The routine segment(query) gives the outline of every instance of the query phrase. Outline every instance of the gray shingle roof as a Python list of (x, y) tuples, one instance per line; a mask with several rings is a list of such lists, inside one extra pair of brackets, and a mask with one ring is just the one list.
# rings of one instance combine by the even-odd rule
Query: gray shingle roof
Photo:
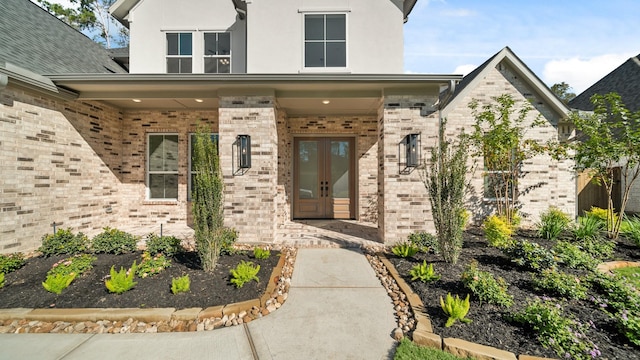
[(126, 72), (109, 56), (109, 52), (101, 46), (28, 0), (0, 0), (0, 7), (0, 67), (4, 63), (10, 63), (38, 74), (107, 73), (111, 72), (122, 73)]
[(621, 97), (623, 102), (629, 110), (634, 111), (640, 110), (640, 55), (629, 59), (624, 63), (573, 99), (569, 102), (569, 106), (575, 109), (590, 111), (594, 110), (590, 98), (595, 94), (606, 94), (612, 92), (617, 92)]

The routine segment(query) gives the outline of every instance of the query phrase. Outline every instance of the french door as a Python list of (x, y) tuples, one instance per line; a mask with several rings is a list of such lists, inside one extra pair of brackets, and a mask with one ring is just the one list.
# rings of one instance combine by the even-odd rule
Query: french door
[(354, 138), (333, 137), (329, 138), (304, 138), (294, 138), (294, 218), (355, 219), (355, 175)]

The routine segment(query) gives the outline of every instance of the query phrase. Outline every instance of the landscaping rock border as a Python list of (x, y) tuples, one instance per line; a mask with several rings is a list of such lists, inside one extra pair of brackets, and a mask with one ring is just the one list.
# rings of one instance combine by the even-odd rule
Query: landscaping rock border
[(243, 324), (270, 314), (282, 306), (287, 299), (297, 253), (297, 249), (287, 247), (280, 250), (282, 254), (270, 277), (265, 292), (260, 298), (237, 303), (206, 308), (193, 308), (177, 310), (173, 308), (141, 309), (136, 308), (126, 309), (30, 309), (24, 308), (0, 310), (0, 333), (89, 333), (93, 334), (108, 333), (142, 333), (204, 331)]
[(521, 354), (519, 355), (493, 347), (478, 344), (455, 338), (443, 338), (439, 335), (434, 333), (429, 316), (424, 311), (424, 305), (420, 298), (402, 278), (383, 252), (365, 254), (368, 260), (394, 303), (398, 327), (394, 333), (395, 340), (400, 340), (403, 335), (410, 336), (415, 344), (442, 350), (460, 357), (470, 357), (478, 359), (513, 360), (551, 360), (549, 359)]

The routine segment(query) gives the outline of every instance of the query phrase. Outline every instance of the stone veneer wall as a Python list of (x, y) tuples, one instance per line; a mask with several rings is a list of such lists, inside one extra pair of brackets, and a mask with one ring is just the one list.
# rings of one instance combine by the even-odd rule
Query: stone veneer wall
[(52, 232), (52, 223), (56, 222), (59, 228), (71, 228), (91, 235), (98, 232), (105, 226), (117, 226), (122, 207), (119, 183), (122, 147), (120, 140), (122, 128), (122, 114), (115, 109), (103, 104), (88, 102), (56, 100), (10, 85), (0, 92), (0, 253), (4, 253), (33, 250), (40, 246), (42, 235)]
[[(205, 111), (201, 110), (170, 110), (168, 111), (129, 111), (124, 113), (123, 118), (122, 145), (122, 163), (120, 193), (123, 210), (121, 214), (121, 224), (142, 226), (151, 225), (157, 225), (159, 233), (160, 224), (183, 223), (187, 222), (191, 204), (188, 200), (189, 153), (189, 134), (195, 133), (200, 124), (207, 124), (213, 134), (218, 132), (218, 110)], [(159, 201), (147, 199), (146, 173), (148, 134), (156, 133), (174, 133), (178, 134), (179, 147), (178, 152), (179, 180), (177, 201)]]
[[(513, 72), (508, 65), (501, 64), (495, 69), (491, 69), (486, 76), (475, 88), (462, 98), (456, 100), (455, 108), (445, 108), (442, 115), (448, 119), (448, 130), (455, 129), (455, 133), (464, 128), (471, 133), (474, 120), (468, 105), (472, 99), (477, 99), (481, 105), (493, 102), (492, 97), (496, 97), (506, 93), (511, 94), (516, 101), (522, 103), (529, 103), (536, 109), (528, 114), (529, 124), (540, 114), (549, 123), (545, 126), (528, 130), (525, 136), (530, 139), (549, 140), (558, 140), (558, 124), (561, 119)], [(538, 221), (540, 213), (545, 211), (551, 206), (555, 206), (571, 216), (575, 217), (576, 207), (576, 184), (571, 161), (553, 161), (549, 156), (539, 155), (525, 162), (523, 168), (526, 175), (520, 182), (519, 189), (521, 193), (518, 199), (522, 206), (523, 225), (531, 225)], [(477, 167), (471, 178), (472, 193), (469, 199), (469, 206), (476, 220), (481, 220), (495, 209), (491, 203), (482, 199), (484, 184), (481, 159), (477, 159)]]
[(428, 195), (420, 176), (418, 169), (408, 174), (401, 174), (398, 155), (399, 149), (398, 145), (407, 134), (414, 133), (421, 133), (421, 149), (422, 159), (430, 158), (430, 150), (435, 144), (437, 137), (439, 121), (437, 111), (427, 116), (420, 116), (421, 108), (431, 109), (436, 101), (437, 96), (401, 96), (391, 95), (384, 98), (384, 102), (379, 109), (378, 132), (378, 160), (379, 164), (378, 173), (378, 221), (380, 238), (387, 244), (404, 240), (413, 232), (423, 230), (433, 230), (433, 225)]
[[(356, 182), (357, 200), (356, 215), (358, 220), (377, 223), (377, 123), (375, 116), (292, 116), (285, 120), (289, 136), (287, 144), (281, 143), (281, 149), (287, 156), (280, 159), (286, 163), (283, 167), (289, 175), (283, 178), (285, 189), (293, 189), (293, 182), (293, 137), (314, 136), (353, 136), (356, 140)], [(290, 214), (292, 196), (286, 205), (289, 210), (287, 214), (288, 218), (279, 219), (279, 223), (291, 219)]]
[[(236, 228), (239, 234), (238, 241), (269, 243), (273, 242), (276, 225), (276, 200), (278, 189), (278, 118), (274, 96), (222, 96), (220, 100), (219, 114), (220, 156), (225, 184), (225, 225)], [(237, 135), (246, 134), (251, 135), (251, 145), (252, 167), (243, 175), (234, 174), (231, 150)]]

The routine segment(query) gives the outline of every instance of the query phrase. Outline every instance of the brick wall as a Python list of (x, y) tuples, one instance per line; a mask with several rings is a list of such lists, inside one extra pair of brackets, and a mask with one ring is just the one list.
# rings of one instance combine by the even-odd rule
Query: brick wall
[(0, 253), (32, 250), (40, 246), (42, 235), (52, 232), (52, 223), (91, 235), (108, 225), (115, 226), (122, 209), (119, 184), (121, 145), (122, 114), (115, 109), (99, 103), (55, 100), (9, 85), (0, 95)]

